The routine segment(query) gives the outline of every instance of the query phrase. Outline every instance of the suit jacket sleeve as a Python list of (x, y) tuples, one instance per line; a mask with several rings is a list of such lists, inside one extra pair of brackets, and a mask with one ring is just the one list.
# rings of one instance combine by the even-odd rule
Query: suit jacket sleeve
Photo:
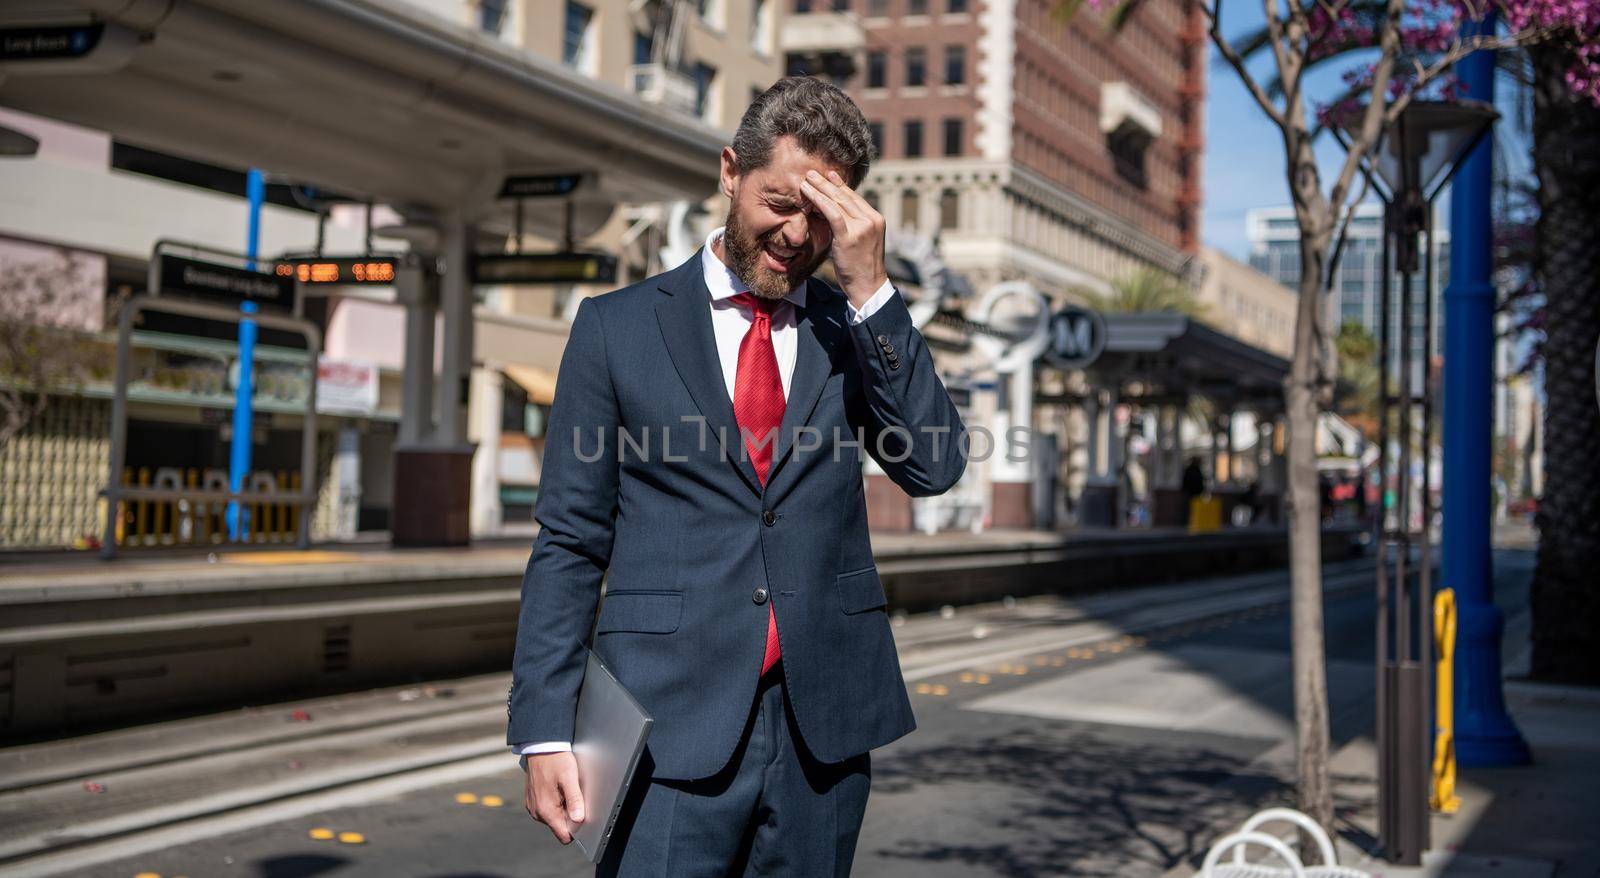
[(584, 645), (593, 626), (601, 583), (612, 553), (619, 480), (617, 444), (620, 415), (610, 375), (599, 308), (591, 298), (580, 303), (563, 356), (546, 441), (535, 516), (541, 527), (524, 574), (508, 710), (507, 742), (571, 741), (576, 701), (585, 666)]
[(927, 345), (914, 325), (902, 295), (895, 295), (862, 322), (849, 327), (862, 375), (866, 413), (866, 448), (893, 481), (911, 496), (930, 496), (946, 492), (961, 476), (965, 467), (963, 423), (937, 373)]

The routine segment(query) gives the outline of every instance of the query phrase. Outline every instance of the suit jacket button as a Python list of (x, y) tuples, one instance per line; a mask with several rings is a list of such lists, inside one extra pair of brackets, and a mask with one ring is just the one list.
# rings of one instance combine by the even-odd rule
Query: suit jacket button
[(753, 602), (757, 605), (761, 605), (767, 602), (769, 595), (768, 590), (763, 587), (758, 587), (753, 591), (752, 598)]
[(883, 343), (882, 348), (886, 354), (893, 354), (895, 350), (894, 345), (887, 343)]
[(889, 337), (885, 334), (878, 334), (876, 337), (876, 341), (881, 345), (885, 345), (889, 343)]
[(767, 510), (763, 512), (761, 520), (768, 527), (774, 526), (777, 520), (777, 515), (771, 510)]

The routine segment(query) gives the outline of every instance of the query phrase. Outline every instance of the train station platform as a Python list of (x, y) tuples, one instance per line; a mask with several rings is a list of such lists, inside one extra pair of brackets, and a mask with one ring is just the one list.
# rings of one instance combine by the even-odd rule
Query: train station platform
[[(230, 704), (255, 703), (285, 692), (328, 692), (504, 668), (510, 660), (529, 539), (525, 537), (447, 549), (398, 549), (382, 543), (328, 545), (308, 551), (268, 548), (215, 553), (159, 549), (106, 562), (87, 552), (0, 557), (0, 686), (12, 689), (0, 729), (20, 735), (41, 735)], [(1195, 535), (1182, 530), (874, 534), (874, 548), (891, 612), (908, 612), (1036, 594), (1068, 594), (1276, 567), (1286, 562), (1287, 538), (1282, 528), (1243, 528)], [(1324, 559), (1336, 561), (1360, 550), (1354, 528), (1324, 531)]]

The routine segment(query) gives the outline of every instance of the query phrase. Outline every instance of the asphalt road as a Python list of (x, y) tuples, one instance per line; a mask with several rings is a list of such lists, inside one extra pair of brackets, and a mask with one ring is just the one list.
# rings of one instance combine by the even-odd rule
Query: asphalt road
[[(874, 755), (874, 788), (854, 870), (860, 876), (1158, 876), (1202, 853), (1218, 827), (1286, 797), (1291, 723), (1287, 608), (1280, 603), (1131, 635), (1110, 632), (1088, 644), (1014, 654), (1020, 631), (1035, 638), (1055, 624), (1049, 612), (992, 638), (992, 656), (934, 663), (935, 674), (911, 674), (919, 731)], [(125, 878), (136, 875), (283, 878), (310, 876), (414, 876), (418, 878), (502, 878), (591, 874), (578, 850), (560, 847), (521, 808), (522, 774), (508, 754), (503, 769), (480, 770), (404, 790), (117, 859), (72, 874)], [(1370, 724), (1372, 627), (1370, 590), (1327, 602), (1329, 677), (1336, 746)], [(967, 621), (965, 609), (953, 618), (912, 618), (897, 628), (913, 643), (917, 632), (959, 630)], [(361, 834), (360, 844), (338, 840), (347, 831)], [(331, 830), (335, 839), (315, 839), (317, 829)]]

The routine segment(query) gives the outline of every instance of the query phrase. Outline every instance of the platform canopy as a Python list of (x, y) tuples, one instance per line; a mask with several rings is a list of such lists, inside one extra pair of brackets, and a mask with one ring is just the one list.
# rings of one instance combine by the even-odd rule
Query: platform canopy
[(1289, 372), (1289, 361), (1210, 327), (1186, 315), (1174, 312), (1150, 313), (1112, 313), (1104, 315), (1107, 333), (1106, 348), (1091, 370), (1126, 381), (1137, 381), (1147, 385), (1144, 396), (1181, 398), (1196, 395), (1265, 413), (1283, 410), (1283, 383)]
[[(103, 43), (85, 58), (0, 63), (0, 104), (105, 131), (130, 144), (231, 168), (258, 167), (293, 182), (394, 204), (404, 211), (458, 213), (483, 222), (490, 207), (509, 215), (494, 199), (506, 176), (579, 171), (598, 173), (589, 220), (605, 203), (699, 200), (714, 192), (722, 136), (698, 119), (643, 102), (634, 95), (399, 0), (22, 0), (0, 13), (0, 25), (104, 22)], [(559, 227), (561, 211), (530, 209), (528, 230), (546, 235)]]

